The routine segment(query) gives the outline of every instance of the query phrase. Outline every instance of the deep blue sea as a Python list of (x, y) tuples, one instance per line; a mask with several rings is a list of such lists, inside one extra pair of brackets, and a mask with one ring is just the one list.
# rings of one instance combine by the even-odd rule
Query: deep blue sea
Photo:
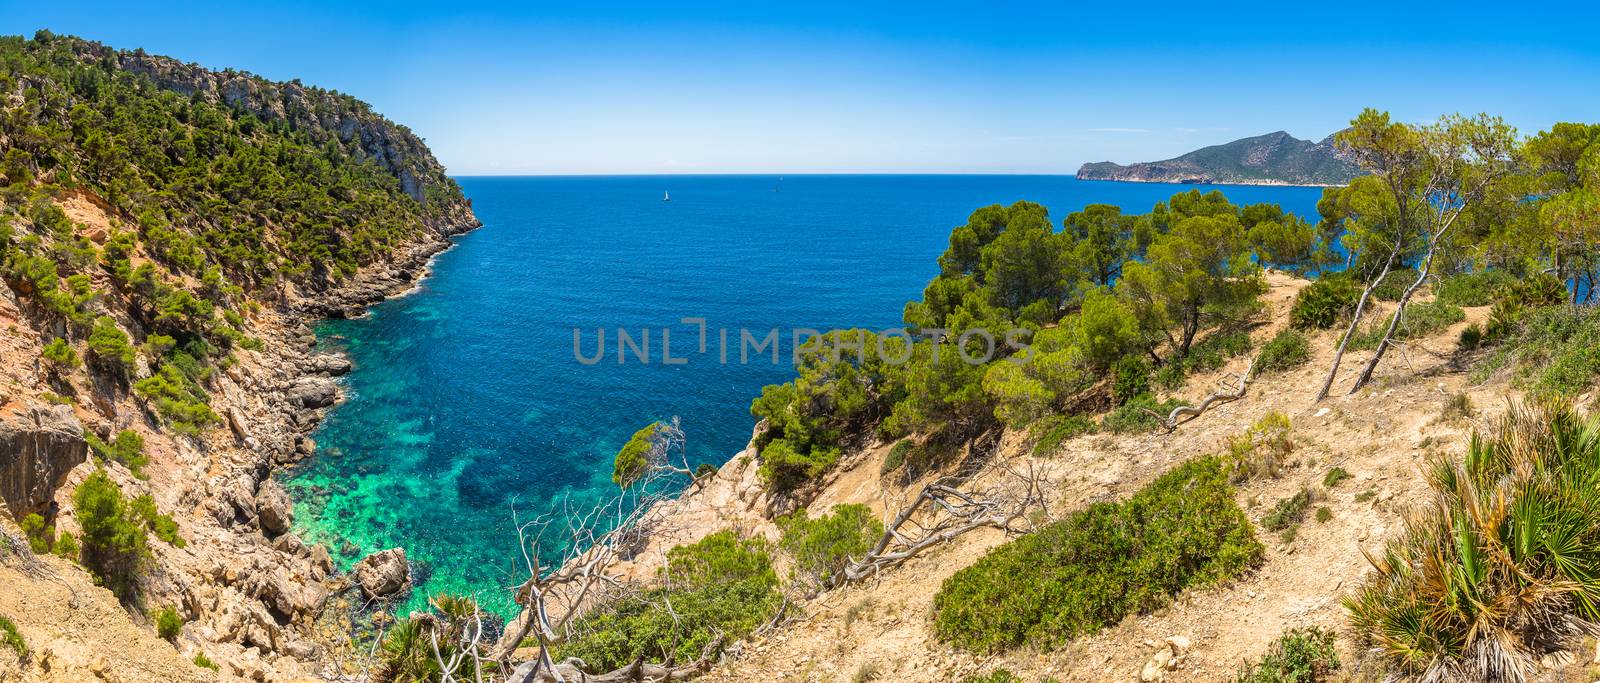
[[(692, 460), (720, 464), (744, 446), (754, 422), (747, 409), (763, 385), (788, 380), (787, 353), (793, 328), (896, 327), (905, 302), (920, 297), (951, 232), (978, 206), (1027, 199), (1045, 204), (1056, 222), (1090, 203), (1109, 203), (1140, 213), (1177, 191), (1221, 189), (1236, 204), (1271, 201), (1315, 221), (1316, 188), (1168, 185), (1081, 181), (1065, 176), (799, 175), (791, 176), (473, 177), (459, 179), (484, 225), (437, 259), (432, 276), (413, 294), (378, 305), (367, 318), (323, 323), (317, 330), (323, 346), (347, 352), (357, 368), (346, 378), (349, 400), (334, 410), (315, 436), (319, 452), (287, 474), (300, 530), (308, 540), (326, 542), (343, 567), (377, 549), (403, 545), (424, 581), (411, 606), (440, 591), (477, 593), (487, 606), (509, 613), (506, 587), (515, 583), (513, 507), (526, 518), (566, 499), (578, 506), (612, 492), (611, 457), (633, 431), (653, 420), (680, 416)], [(766, 355), (738, 364), (740, 328), (761, 336), (778, 327), (783, 350), (778, 366)], [(616, 361), (616, 328), (627, 328), (637, 343), (650, 327), (650, 363)], [(591, 366), (574, 359), (573, 328), (582, 330), (583, 354), (594, 355), (597, 329), (606, 328), (606, 356)], [(672, 356), (686, 362), (662, 364), (661, 328), (670, 328)], [(729, 364), (719, 363), (719, 328), (730, 330)], [(699, 352), (699, 326), (681, 318), (703, 318), (709, 331), (705, 355)]]

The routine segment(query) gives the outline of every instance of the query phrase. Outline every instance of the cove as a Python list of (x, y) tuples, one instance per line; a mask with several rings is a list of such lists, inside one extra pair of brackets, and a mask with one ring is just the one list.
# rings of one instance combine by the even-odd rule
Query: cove
[[(419, 583), (405, 609), (421, 607), (430, 593), (474, 593), (486, 607), (508, 615), (513, 609), (505, 588), (519, 582), (513, 509), (526, 518), (565, 503), (580, 509), (612, 493), (611, 458), (632, 432), (652, 420), (681, 417), (691, 461), (721, 464), (744, 446), (754, 422), (747, 407), (763, 385), (789, 380), (789, 336), (794, 329), (895, 328), (905, 302), (920, 297), (952, 230), (979, 206), (1027, 199), (1047, 206), (1055, 223), (1091, 203), (1110, 203), (1139, 214), (1178, 191), (1221, 189), (1236, 205), (1268, 201), (1313, 220), (1320, 188), (1146, 184), (1078, 180), (1064, 176), (906, 175), (804, 175), (786, 176), (467, 177), (459, 179), (483, 225), (436, 259), (432, 274), (411, 294), (376, 305), (368, 316), (319, 324), (319, 345), (348, 354), (356, 369), (345, 378), (347, 398), (316, 431), (317, 453), (282, 476), (295, 501), (296, 525), (307, 542), (327, 542), (336, 562), (345, 568), (370, 551), (406, 547)], [(648, 364), (631, 351), (618, 363), (616, 329), (652, 334)], [(741, 330), (759, 338), (776, 329), (782, 352), (739, 355)], [(607, 329), (607, 353), (599, 362), (584, 364), (574, 355), (574, 329), (582, 330), (586, 355), (593, 356), (596, 330)], [(662, 329), (670, 330), (671, 356), (683, 363), (663, 363)], [(718, 351), (719, 329), (731, 334), (726, 361)], [(700, 324), (683, 319), (704, 320), (706, 351), (700, 352)]]

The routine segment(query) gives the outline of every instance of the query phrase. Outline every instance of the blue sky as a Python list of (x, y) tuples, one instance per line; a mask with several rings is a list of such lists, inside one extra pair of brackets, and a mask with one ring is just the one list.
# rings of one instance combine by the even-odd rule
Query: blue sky
[(1087, 160), (1141, 161), (1170, 157), (1197, 147), (1281, 129), (1303, 138), (1319, 138), (1339, 128), (1365, 105), (1387, 109), (1403, 120), (1423, 122), (1446, 112), (1495, 112), (1528, 133), (1560, 120), (1600, 120), (1600, 10), (1578, 5), (1363, 2), (1210, 6), (1196, 3), (826, 2), (350, 3), (338, 7), (292, 3), (117, 3), (102, 7), (68, 0), (0, 2), (0, 33), (29, 34), (40, 27), (199, 62), (330, 87), (355, 95), (422, 135), (453, 173), (920, 172), (1070, 173)]

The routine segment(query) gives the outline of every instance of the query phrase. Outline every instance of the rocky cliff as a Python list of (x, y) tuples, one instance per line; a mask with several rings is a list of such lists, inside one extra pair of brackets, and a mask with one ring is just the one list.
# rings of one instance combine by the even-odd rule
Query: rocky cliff
[(1076, 174), (1079, 180), (1107, 180), (1140, 182), (1293, 185), (1325, 186), (1346, 184), (1360, 173), (1359, 169), (1340, 155), (1331, 136), (1317, 142), (1297, 139), (1282, 130), (1196, 150), (1178, 157), (1161, 161), (1120, 165), (1109, 161), (1084, 164)]
[[(32, 39), (0, 38), (0, 308), (0, 514), (8, 540), (0, 550), (0, 609), (30, 642), (29, 656), (0, 661), (2, 680), (332, 680), (358, 671), (349, 652), (350, 614), (367, 600), (353, 578), (335, 569), (326, 548), (304, 544), (294, 533), (292, 504), (272, 477), (275, 470), (314, 451), (309, 433), (340, 394), (336, 378), (351, 368), (348, 360), (315, 352), (310, 323), (320, 317), (349, 315), (412, 286), (453, 237), (478, 226), (469, 202), (417, 135), (347, 95), (41, 32)], [(97, 471), (111, 478), (130, 512), (134, 499), (148, 500), (148, 513), (130, 513), (147, 539), (132, 590), (115, 595), (101, 587), (69, 609), (38, 601), (96, 583), (70, 539), (85, 537), (72, 494)], [(152, 614), (170, 606), (184, 624), (170, 640), (156, 639)], [(17, 523), (34, 512), (48, 525), (30, 543), (16, 543)], [(90, 605), (98, 625), (83, 623)]]

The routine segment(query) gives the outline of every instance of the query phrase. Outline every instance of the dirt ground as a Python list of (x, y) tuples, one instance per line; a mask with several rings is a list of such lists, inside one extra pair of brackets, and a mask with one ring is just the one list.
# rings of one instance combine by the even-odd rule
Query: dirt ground
[[(1084, 435), (1066, 442), (1052, 459), (1036, 459), (1024, 434), (1006, 434), (999, 458), (1043, 465), (1050, 483), (1050, 516), (1054, 519), (1094, 501), (1122, 499), (1183, 460), (1225, 450), (1227, 440), (1275, 410), (1291, 418), (1294, 448), (1280, 477), (1241, 484), (1237, 500), (1257, 524), (1278, 500), (1309, 487), (1333, 516), (1324, 523), (1309, 515), (1291, 541), (1257, 527), (1267, 555), (1259, 569), (1225, 585), (1190, 591), (1157, 613), (1129, 617), (1116, 626), (1052, 651), (1023, 650), (992, 658), (958, 651), (936, 640), (931, 629), (933, 598), (944, 580), (1008, 539), (999, 530), (979, 530), (916, 558), (866, 584), (829, 593), (803, 604), (797, 621), (752, 644), (708, 675), (707, 681), (950, 681), (1004, 667), (1027, 681), (1138, 681), (1145, 664), (1172, 639), (1189, 643), (1163, 680), (1229, 681), (1243, 662), (1256, 660), (1286, 628), (1316, 625), (1338, 632), (1345, 679), (1381, 680), (1382, 676), (1352, 642), (1340, 598), (1357, 585), (1370, 566), (1365, 556), (1401, 531), (1403, 513), (1428, 495), (1421, 469), (1431, 455), (1459, 455), (1474, 428), (1487, 427), (1515, 396), (1503, 378), (1471, 387), (1465, 370), (1450, 362), (1461, 328), (1486, 317), (1487, 308), (1467, 309), (1467, 320), (1433, 337), (1396, 347), (1379, 367), (1373, 383), (1353, 396), (1345, 393), (1371, 352), (1348, 352), (1329, 399), (1313, 401), (1342, 329), (1311, 335), (1310, 360), (1298, 369), (1259, 377), (1241, 400), (1220, 405), (1169, 434)], [(761, 520), (748, 463), (738, 461), (710, 487), (711, 506), (691, 498), (681, 502), (687, 529), (702, 529), (709, 518), (775, 536), (775, 529)], [(810, 506), (816, 512), (838, 503), (867, 503), (880, 511), (906, 491), (878, 474), (888, 446), (881, 444), (853, 458)], [(1269, 276), (1267, 324), (1252, 332), (1257, 348), (1286, 325), (1288, 305), (1306, 281), (1275, 273)], [(1215, 373), (1194, 377), (1175, 395), (1194, 402), (1244, 370), (1249, 357), (1240, 357)], [(1588, 680), (1592, 647), (1552, 674), (1550, 680)], [(1474, 408), (1466, 417), (1445, 417), (1445, 401), (1464, 392)], [(1330, 489), (1322, 484), (1327, 471), (1338, 465), (1352, 476)]]

